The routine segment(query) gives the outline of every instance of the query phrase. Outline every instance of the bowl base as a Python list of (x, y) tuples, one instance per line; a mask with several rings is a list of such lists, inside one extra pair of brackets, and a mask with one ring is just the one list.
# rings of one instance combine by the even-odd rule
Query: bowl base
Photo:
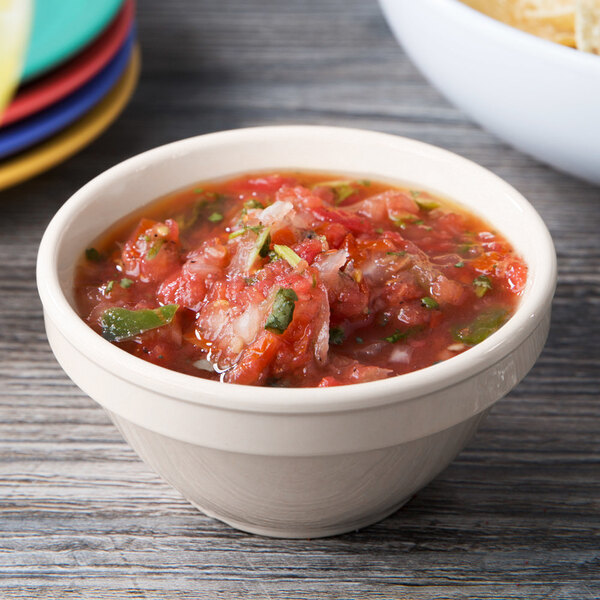
[(197, 509), (207, 516), (239, 530), (252, 534), (267, 537), (287, 539), (310, 539), (330, 537), (357, 531), (383, 520), (401, 508), (410, 500), (411, 496), (380, 512), (359, 520), (343, 524), (339, 524), (311, 529), (285, 528), (276, 528), (259, 526), (249, 522), (232, 519), (212, 510), (207, 509), (188, 499), (187, 500)]
[(111, 418), (138, 455), (201, 512), (242, 531), (268, 537), (305, 539), (333, 536), (358, 530), (381, 520), (393, 513), (445, 468), (470, 439), (484, 415), (485, 410), (464, 421), (434, 434), (394, 446), (362, 452), (339, 455), (299, 456), (274, 456), (245, 454), (214, 449), (178, 440), (149, 430), (109, 411)]

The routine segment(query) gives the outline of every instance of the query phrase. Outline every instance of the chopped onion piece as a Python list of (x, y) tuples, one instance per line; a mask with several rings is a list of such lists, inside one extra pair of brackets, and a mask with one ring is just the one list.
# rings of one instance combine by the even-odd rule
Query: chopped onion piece
[(260, 215), (260, 220), (263, 225), (270, 225), (282, 221), (285, 216), (294, 208), (292, 202), (278, 200), (263, 210)]
[(450, 351), (455, 352), (459, 352), (465, 349), (466, 345), (462, 343), (455, 343), (450, 345), (446, 348)]
[(212, 372), (214, 370), (213, 366), (211, 362), (205, 359), (200, 359), (193, 363), (194, 367), (200, 370), (208, 371)]
[(337, 273), (342, 268), (343, 268), (348, 258), (348, 252), (344, 249), (339, 249), (341, 250), (328, 251), (320, 255), (319, 256), (317, 261), (315, 261), (314, 266), (320, 271), (322, 275), (327, 275)]
[(390, 362), (408, 364), (410, 360), (412, 353), (412, 349), (405, 347), (395, 347), (391, 354), (389, 358)]

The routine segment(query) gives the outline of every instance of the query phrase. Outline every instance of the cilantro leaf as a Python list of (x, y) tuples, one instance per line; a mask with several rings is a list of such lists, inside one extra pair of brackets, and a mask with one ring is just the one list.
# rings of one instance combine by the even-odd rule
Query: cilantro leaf
[(390, 343), (396, 343), (407, 338), (409, 336), (410, 332), (411, 331), (399, 332), (401, 331), (397, 331), (391, 335), (384, 338), (384, 340)]
[(253, 198), (251, 198), (244, 203), (244, 207), (248, 208), (249, 209), (253, 209), (258, 208), (263, 209), (265, 208), (263, 204), (257, 200)]
[(492, 283), (489, 277), (484, 275), (480, 275), (474, 279), (473, 284), (477, 297), (482, 298), (488, 291), (492, 289)]
[(85, 251), (85, 255), (87, 260), (94, 262), (98, 262), (102, 259), (102, 255), (100, 253), (97, 249), (92, 247), (93, 248), (87, 248)]
[(224, 217), (221, 213), (217, 212), (213, 212), (212, 214), (207, 217), (209, 221), (214, 223), (222, 221)]
[(279, 288), (275, 296), (271, 312), (268, 317), (265, 324), (265, 329), (278, 334), (284, 333), (292, 320), (295, 307), (295, 302), (299, 299), (296, 293), (293, 289), (287, 288)]
[(330, 344), (340, 345), (344, 342), (345, 338), (345, 332), (343, 328), (340, 327), (336, 327), (329, 330), (329, 340)]
[(422, 305), (429, 309), (437, 309), (440, 307), (439, 306), (438, 302), (434, 299), (430, 297), (423, 297), (421, 300)]

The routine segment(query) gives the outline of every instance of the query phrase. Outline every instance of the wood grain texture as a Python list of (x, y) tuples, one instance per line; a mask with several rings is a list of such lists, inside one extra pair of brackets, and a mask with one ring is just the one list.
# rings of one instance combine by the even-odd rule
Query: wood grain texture
[[(591, 599), (600, 595), (600, 190), (552, 170), (516, 152), (477, 127), (426, 83), (392, 38), (375, 2), (368, 0), (170, 0), (142, 0), (138, 12), (144, 64), (140, 86), (130, 106), (114, 126), (80, 155), (46, 174), (0, 195), (0, 598), (91, 599), (269, 599)], [(288, 541), (265, 539), (237, 532), (198, 513), (138, 460), (100, 409), (67, 379), (48, 350), (34, 278), (35, 253), (44, 227), (64, 200), (87, 180), (122, 159), (162, 143), (200, 133), (243, 126), (294, 122), (364, 127), (409, 136), (453, 150), (484, 165), (512, 183), (534, 203), (552, 231), (558, 252), (560, 275), (549, 342), (537, 365), (509, 397), (498, 403), (473, 442), (446, 471), (394, 516), (363, 531), (331, 539)]]

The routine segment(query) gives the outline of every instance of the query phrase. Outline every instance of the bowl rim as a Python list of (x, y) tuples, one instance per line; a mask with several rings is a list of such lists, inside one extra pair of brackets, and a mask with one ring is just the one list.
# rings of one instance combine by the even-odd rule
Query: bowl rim
[[(498, 20), (465, 4), (460, 0), (419, 0), (419, 4), (423, 5), (428, 2), (437, 10), (445, 12), (448, 17), (461, 19), (462, 23), (479, 30), (480, 35), (489, 36), (495, 40), (521, 49), (530, 51), (543, 56), (544, 60), (552, 59), (563, 62), (567, 68), (589, 69), (588, 68), (600, 70), (600, 56), (574, 48), (569, 47), (535, 35)], [(394, 0), (379, 0), (382, 5)], [(547, 53), (551, 54), (550, 58)]]
[[(548, 314), (556, 282), (556, 257), (550, 233), (536, 210), (518, 191), (490, 171), (463, 157), (438, 147), (405, 137), (361, 129), (307, 125), (278, 125), (229, 130), (201, 135), (166, 144), (134, 156), (101, 173), (73, 194), (57, 212), (46, 229), (39, 247), (36, 272), (38, 290), (44, 309), (44, 317), (49, 318), (71, 344), (103, 369), (128, 382), (171, 398), (195, 404), (236, 411), (279, 414), (284, 413), (326, 413), (365, 409), (411, 400), (442, 390), (470, 378), (503, 359), (517, 348), (533, 333)], [(237, 140), (260, 138), (263, 143), (271, 136), (289, 138), (302, 134), (333, 136), (363, 136), (383, 145), (400, 145), (420, 155), (426, 160), (428, 156), (448, 161), (487, 178), (498, 190), (499, 194), (517, 204), (522, 218), (528, 219), (547, 260), (535, 265), (536, 277), (523, 295), (515, 312), (502, 328), (478, 345), (451, 359), (413, 372), (383, 380), (328, 388), (284, 388), (286, 398), (282, 401), (282, 389), (222, 383), (176, 372), (150, 363), (128, 353), (107, 341), (84, 322), (70, 305), (61, 287), (57, 262), (59, 247), (79, 213), (87, 206), (97, 191), (135, 172), (167, 159), (184, 155), (218, 139), (235, 144)]]

